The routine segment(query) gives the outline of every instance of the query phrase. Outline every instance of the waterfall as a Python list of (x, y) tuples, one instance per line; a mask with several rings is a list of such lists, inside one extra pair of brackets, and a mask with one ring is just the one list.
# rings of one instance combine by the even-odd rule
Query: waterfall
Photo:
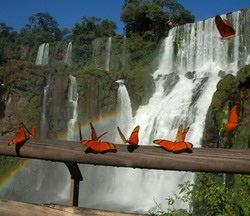
[[(139, 139), (141, 144), (146, 144), (153, 145), (153, 140), (160, 138), (174, 140), (179, 124), (183, 124), (186, 127), (190, 126), (190, 130), (187, 135), (186, 140), (194, 144), (195, 147), (199, 147), (203, 132), (205, 121), (207, 111), (217, 84), (221, 77), (222, 72), (236, 74), (239, 68), (245, 65), (249, 59), (249, 47), (243, 39), (246, 35), (243, 37), (237, 29), (241, 29), (239, 19), (241, 11), (233, 13), (227, 17), (235, 28), (237, 36), (227, 41), (221, 40), (215, 25), (213, 18), (200, 22), (189, 24), (171, 29), (168, 36), (165, 40), (163, 45), (164, 51), (161, 57), (158, 68), (152, 75), (156, 86), (155, 91), (147, 105), (139, 107), (133, 119), (133, 123), (128, 126), (128, 132), (132, 130), (136, 125), (140, 125)], [(122, 211), (139, 212), (158, 211), (157, 203), (163, 209), (168, 208), (166, 198), (170, 197), (174, 198), (173, 193), (178, 193), (178, 184), (188, 180), (192, 182), (194, 177), (192, 173), (188, 172), (184, 172), (119, 168), (106, 168), (104, 176), (103, 167), (88, 167), (87, 184), (91, 189), (81, 192), (87, 196), (82, 198), (81, 203), (88, 207), (95, 207)], [(186, 203), (176, 202), (174, 207), (188, 209), (189, 205)], [(118, 97), (123, 86), (120, 82)], [(245, 47), (241, 53), (239, 50), (239, 46)], [(94, 187), (96, 191), (93, 195), (91, 188)], [(124, 100), (127, 96), (126, 94), (122, 94)]]
[(75, 132), (76, 122), (77, 124), (78, 112), (77, 110), (78, 106), (78, 99), (77, 84), (75, 76), (69, 75), (69, 83), (68, 98), (69, 102), (72, 106), (73, 110), (73, 114), (71, 119), (69, 120), (68, 125), (67, 134), (68, 132), (68, 140), (79, 140), (79, 137), (73, 137), (77, 134), (73, 133)]
[(69, 66), (71, 66), (72, 62), (72, 42), (69, 42), (67, 48), (66, 55), (65, 56), (64, 63)]
[(112, 41), (112, 37), (108, 37), (108, 38), (106, 46), (106, 61), (105, 70), (108, 71), (110, 70), (110, 59), (111, 55)]
[(49, 61), (49, 56), (48, 58), (49, 52), (49, 45), (48, 43), (44, 43), (40, 45), (38, 49), (36, 60), (36, 65), (47, 65)]
[[(129, 126), (133, 124), (133, 120), (131, 104), (130, 98), (128, 92), (124, 83), (124, 80), (118, 80), (116, 81), (119, 85), (117, 97), (118, 99), (118, 106), (117, 111), (119, 114), (116, 120), (117, 122), (117, 124), (126, 135)], [(119, 141), (116, 142), (120, 143), (120, 139), (118, 139)]]
[(44, 87), (43, 98), (42, 111), (41, 115), (40, 132), (40, 137), (44, 139), (47, 138), (47, 111), (46, 107), (47, 109), (48, 97), (48, 92), (50, 84), (51, 76), (49, 73), (49, 77), (48, 77), (46, 86)]

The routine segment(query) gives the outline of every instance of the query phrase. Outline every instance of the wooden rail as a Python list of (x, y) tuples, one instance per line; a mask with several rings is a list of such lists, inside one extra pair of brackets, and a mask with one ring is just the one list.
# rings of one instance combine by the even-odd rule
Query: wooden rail
[(192, 153), (186, 153), (176, 154), (166, 151), (160, 147), (156, 146), (140, 146), (133, 152), (128, 152), (126, 145), (120, 144), (116, 145), (117, 149), (117, 153), (109, 152), (102, 154), (85, 153), (86, 148), (80, 144), (80, 142), (71, 141), (53, 140), (31, 139), (26, 142), (23, 146), (8, 146), (7, 143), (12, 138), (8, 137), (0, 136), (0, 155), (13, 156), (45, 160), (64, 162), (87, 164), (113, 166), (151, 169), (170, 170), (187, 171), (210, 172), (238, 173), (243, 174), (250, 174), (250, 150), (246, 149), (238, 150), (234, 149), (202, 148), (194, 148)]

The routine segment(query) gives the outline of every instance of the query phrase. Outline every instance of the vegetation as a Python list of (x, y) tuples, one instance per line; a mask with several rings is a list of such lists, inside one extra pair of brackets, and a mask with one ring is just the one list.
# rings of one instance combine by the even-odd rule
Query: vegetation
[[(152, 70), (152, 60), (156, 55), (162, 39), (167, 35), (170, 28), (167, 23), (171, 18), (175, 25), (182, 24), (186, 22), (193, 22), (194, 18), (189, 11), (190, 16), (183, 15), (185, 11), (184, 7), (175, 0), (167, 0), (163, 1), (151, 0), (143, 0), (129, 1), (125, 0), (121, 15), (121, 20), (125, 23), (126, 44), (125, 48), (124, 36), (119, 35), (115, 32), (117, 27), (115, 22), (107, 19), (103, 19), (96, 17), (89, 17), (83, 16), (80, 23), (76, 23), (72, 29), (59, 29), (56, 19), (48, 13), (37, 13), (28, 17), (28, 23), (18, 32), (13, 31), (13, 28), (3, 23), (0, 24), (0, 66), (9, 68), (8, 64), (13, 65), (13, 60), (29, 62), (34, 66), (36, 56), (38, 48), (42, 43), (49, 43), (50, 47), (50, 56), (54, 56), (50, 59), (49, 71), (60, 71), (63, 64), (63, 57), (65, 50), (65, 44), (70, 41), (73, 41), (72, 66), (71, 71), (75, 71), (75, 75), (83, 77), (89, 73), (89, 68), (93, 68), (93, 71), (98, 70), (102, 70), (107, 54), (105, 51), (108, 37), (112, 37), (112, 51), (113, 55), (112, 64), (109, 69), (113, 72), (120, 72), (118, 78), (130, 79), (131, 83), (131, 88), (134, 87), (137, 94), (132, 99), (134, 103), (138, 104), (143, 101), (144, 94), (142, 90), (148, 89), (145, 95), (149, 95), (152, 90), (152, 82), (150, 74)], [(99, 80), (103, 78), (92, 72), (92, 76), (96, 76)], [(16, 80), (10, 84), (15, 86)], [(106, 87), (111, 88), (112, 84)], [(135, 10), (130, 10), (131, 6)]]
[[(197, 215), (210, 216), (214, 215), (219, 216), (225, 216), (238, 215), (245, 216), (249, 215), (250, 211), (249, 193), (250, 193), (250, 175), (236, 175), (237, 183), (232, 188), (225, 184), (225, 174), (216, 175), (209, 173), (200, 173), (196, 175), (196, 180), (194, 185), (189, 182), (184, 182), (183, 184), (179, 184), (179, 193), (167, 198), (168, 206), (166, 210), (162, 209), (155, 213), (151, 213), (151, 215), (156, 216), (186, 216)], [(180, 209), (176, 209), (175, 204), (176, 202), (181, 203), (191, 203), (190, 210)]]

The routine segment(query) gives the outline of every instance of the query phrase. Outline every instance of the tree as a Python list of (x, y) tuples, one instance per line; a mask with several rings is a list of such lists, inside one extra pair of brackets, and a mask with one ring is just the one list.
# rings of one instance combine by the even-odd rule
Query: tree
[(121, 19), (125, 24), (125, 31), (128, 36), (135, 33), (139, 33), (139, 35), (143, 36), (145, 32), (150, 32), (151, 36), (153, 32), (155, 36), (155, 40), (157, 41), (161, 38), (166, 36), (166, 34), (169, 29), (167, 23), (171, 18), (172, 22), (174, 16), (174, 21), (176, 25), (180, 25), (184, 24), (188, 22), (194, 22), (194, 16), (187, 10), (185, 10), (183, 6), (175, 0), (154, 0), (150, 1), (144, 0), (126, 0), (121, 14)]
[(110, 37), (115, 35), (115, 29), (117, 28), (116, 23), (107, 19), (102, 20), (101, 18), (93, 17), (95, 16), (89, 17), (89, 18), (85, 16), (82, 17), (82, 21), (81, 23), (77, 23), (72, 29), (72, 34), (69, 38), (74, 42), (75, 46), (74, 53), (77, 57), (79, 59), (86, 61), (90, 59), (92, 55), (92, 41), (97, 38), (104, 37)]
[(145, 1), (141, 1), (139, 4), (138, 1), (127, 4), (124, 8), (121, 15), (121, 19), (125, 24), (125, 30), (127, 35), (129, 36), (134, 33), (139, 33), (139, 35), (143, 36), (144, 32), (146, 32), (150, 31), (155, 35), (156, 39), (156, 40), (160, 39), (166, 30), (166, 25), (168, 18), (168, 14), (158, 5), (152, 2)]
[(13, 45), (15, 42), (15, 41), (17, 34), (13, 29), (12, 27), (8, 26), (4, 23), (0, 23), (0, 64), (7, 61), (7, 59), (16, 56), (14, 55), (16, 52), (16, 47), (13, 47)]
[(58, 24), (57, 22), (50, 14), (46, 13), (38, 13), (34, 15), (33, 15), (28, 18), (29, 22), (29, 25), (30, 29), (36, 30), (42, 32), (44, 31), (54, 33), (58, 30)]
[(107, 20), (109, 19), (105, 19), (103, 20), (102, 20), (99, 26), (99, 30), (101, 35), (103, 36), (110, 37), (115, 35), (115, 31), (117, 28), (117, 26), (115, 22), (113, 21)]
[(175, 0), (154, 0), (153, 2), (161, 7), (167, 9), (165, 10), (170, 10), (172, 12), (176, 12), (178, 10), (182, 10), (185, 8), (182, 5)]
[(172, 19), (173, 22), (179, 25), (182, 25), (188, 23), (193, 23), (195, 19), (195, 18), (191, 13), (189, 10), (183, 10), (185, 9), (181, 10), (180, 10), (178, 14), (174, 14), (171, 19)]

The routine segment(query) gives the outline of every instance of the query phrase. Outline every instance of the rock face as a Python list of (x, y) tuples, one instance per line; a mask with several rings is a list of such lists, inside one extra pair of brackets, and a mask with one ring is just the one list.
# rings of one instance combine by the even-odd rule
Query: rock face
[[(239, 70), (236, 76), (230, 74), (224, 77), (217, 85), (217, 90), (214, 94), (212, 101), (207, 114), (204, 132), (203, 137), (203, 146), (206, 147), (238, 148), (250, 148), (250, 132), (249, 128), (250, 124), (250, 65), (248, 65), (243, 68)], [(239, 126), (234, 130), (230, 132), (227, 132), (224, 124), (227, 120), (230, 109), (233, 105), (238, 105), (239, 121)]]
[[(9, 76), (9, 83), (1, 86), (0, 99), (0, 134), (14, 136), (18, 131), (18, 126), (21, 121), (29, 127), (36, 122), (38, 134), (39, 137), (40, 124), (42, 113), (44, 88), (46, 85), (46, 77), (48, 77), (48, 73), (43, 75), (39, 82), (31, 77), (31, 72), (29, 72), (26, 79), (18, 79), (18, 87), (10, 87), (10, 83), (14, 80)], [(78, 102), (78, 117), (79, 121), (90, 122), (115, 111), (116, 107), (116, 96), (118, 85), (113, 79), (103, 72), (101, 72), (101, 77), (94, 74), (84, 74), (77, 78), (79, 99)], [(56, 139), (66, 134), (68, 121), (72, 116), (72, 107), (68, 100), (69, 78), (69, 72), (65, 68), (64, 70), (52, 72), (48, 92), (46, 107), (46, 137)], [(31, 79), (32, 85), (27, 85), (27, 79)], [(38, 75), (42, 71), (37, 71), (33, 73)], [(1, 84), (6, 82), (1, 80), (1, 75), (0, 78)], [(16, 80), (16, 76), (12, 78)]]

